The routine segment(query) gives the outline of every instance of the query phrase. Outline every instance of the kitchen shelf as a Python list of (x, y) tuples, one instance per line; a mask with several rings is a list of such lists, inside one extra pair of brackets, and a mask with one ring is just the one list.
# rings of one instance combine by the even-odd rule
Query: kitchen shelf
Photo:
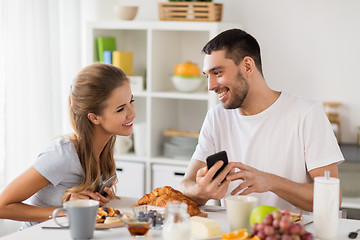
[[(198, 91), (189, 93), (177, 91), (173, 85), (171, 78), (175, 65), (190, 60), (202, 68), (204, 56), (201, 52), (202, 47), (212, 38), (224, 30), (236, 27), (242, 27), (237, 24), (220, 22), (142, 21), (99, 21), (88, 23), (85, 42), (86, 48), (84, 59), (86, 65), (97, 61), (96, 37), (115, 37), (118, 51), (132, 51), (134, 55), (134, 75), (143, 76), (146, 88), (142, 91), (133, 92), (134, 96), (137, 116), (133, 124), (145, 123), (146, 127), (144, 134), (145, 143), (142, 147), (145, 152), (145, 156), (138, 156), (133, 152), (126, 154), (116, 155), (114, 160), (122, 162), (145, 163), (145, 191), (150, 192), (153, 188), (153, 164), (163, 164), (172, 167), (186, 167), (191, 159), (183, 160), (167, 158), (163, 154), (163, 144), (164, 140), (163, 131), (170, 128), (185, 131), (200, 131), (204, 119), (209, 108), (219, 102), (215, 94), (208, 92), (205, 79), (203, 85)], [(136, 181), (130, 184), (138, 184)]]

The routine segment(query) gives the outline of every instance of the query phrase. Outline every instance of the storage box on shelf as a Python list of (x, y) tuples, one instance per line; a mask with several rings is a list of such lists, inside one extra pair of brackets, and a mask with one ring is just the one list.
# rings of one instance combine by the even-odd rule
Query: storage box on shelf
[(218, 4), (210, 2), (167, 2), (163, 3), (158, 3), (159, 11), (159, 20), (182, 21), (221, 21), (222, 17), (222, 8), (223, 4)]
[[(96, 61), (96, 51), (95, 38), (103, 36), (116, 38), (116, 46), (119, 51), (130, 51), (134, 53), (134, 75), (144, 76), (144, 83), (145, 87), (143, 91), (133, 91), (137, 115), (134, 124), (142, 123), (146, 124), (144, 137), (145, 141), (144, 148), (145, 155), (141, 156), (133, 153), (117, 155), (116, 160), (135, 162), (143, 162), (145, 166), (145, 191), (149, 193), (152, 188), (153, 172), (151, 168), (152, 164), (165, 164), (173, 166), (187, 166), (189, 159), (182, 160), (169, 158), (163, 155), (164, 130), (171, 128), (186, 131), (199, 131), (208, 109), (219, 101), (214, 94), (208, 92), (205, 86), (195, 92), (188, 93), (177, 91), (171, 80), (175, 65), (189, 60), (195, 63), (201, 68), (203, 62), (202, 47), (213, 37), (223, 30), (239, 26), (231, 24), (212, 22), (177, 22), (149, 21), (145, 22), (135, 21), (117, 21), (113, 22), (93, 22), (88, 24), (87, 31), (87, 37), (86, 65)], [(137, 180), (132, 182), (137, 185)]]

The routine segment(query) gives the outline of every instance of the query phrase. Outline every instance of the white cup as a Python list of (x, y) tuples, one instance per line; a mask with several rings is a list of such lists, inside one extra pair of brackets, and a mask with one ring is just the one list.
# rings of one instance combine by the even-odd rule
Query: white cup
[(133, 126), (134, 144), (134, 150), (136, 155), (139, 156), (145, 156), (146, 154), (146, 122), (141, 122), (143, 123), (135, 123)]
[(115, 140), (114, 150), (115, 154), (123, 154), (128, 153), (131, 148), (133, 147), (133, 143), (132, 136), (116, 136), (116, 142)]
[[(70, 227), (70, 231), (72, 239), (92, 239), (96, 222), (97, 211), (98, 213), (99, 202), (94, 200), (84, 199), (80, 200), (75, 200), (69, 201), (64, 203), (63, 208), (58, 208), (53, 211), (53, 219), (59, 226), (64, 227)], [(59, 223), (57, 219), (57, 214), (60, 212), (65, 212), (69, 222), (68, 226)]]
[(251, 196), (236, 195), (234, 196), (230, 196), (225, 198), (225, 202), (227, 215), (231, 231), (233, 231), (246, 228), (250, 231), (250, 215), (253, 209), (257, 206), (259, 200), (255, 197)]

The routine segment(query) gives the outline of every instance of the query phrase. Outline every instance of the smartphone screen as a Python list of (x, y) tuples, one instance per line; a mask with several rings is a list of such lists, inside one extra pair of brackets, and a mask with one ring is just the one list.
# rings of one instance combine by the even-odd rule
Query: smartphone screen
[(228, 163), (228, 159), (226, 151), (222, 151), (217, 153), (216, 153), (207, 157), (206, 162), (207, 160), (207, 166), (209, 170), (217, 161), (223, 161), (224, 163), (220, 169), (216, 172), (213, 178), (214, 180), (218, 174), (223, 170)]

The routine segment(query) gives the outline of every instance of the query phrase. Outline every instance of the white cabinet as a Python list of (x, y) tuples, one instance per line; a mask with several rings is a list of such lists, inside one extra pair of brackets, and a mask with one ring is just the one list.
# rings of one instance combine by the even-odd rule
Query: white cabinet
[(118, 181), (116, 185), (116, 195), (120, 196), (135, 197), (139, 198), (144, 195), (145, 185), (145, 164), (140, 162), (134, 162), (116, 161), (116, 170)]
[(96, 38), (108, 36), (116, 38), (117, 51), (132, 51), (134, 55), (134, 75), (140, 75), (144, 77), (146, 86), (144, 91), (138, 92), (133, 92), (134, 96), (137, 115), (134, 123), (145, 123), (146, 127), (144, 156), (137, 156), (133, 153), (115, 156), (117, 160), (143, 162), (145, 166), (145, 191), (148, 192), (153, 189), (151, 164), (167, 164), (170, 169), (172, 165), (187, 166), (189, 160), (176, 160), (164, 157), (162, 148), (164, 139), (162, 132), (169, 128), (187, 131), (199, 131), (209, 107), (217, 103), (215, 94), (208, 92), (205, 86), (196, 92), (186, 93), (177, 91), (172, 84), (171, 78), (175, 65), (190, 60), (202, 68), (204, 56), (201, 52), (202, 47), (213, 37), (223, 30), (240, 26), (216, 22), (193, 22), (149, 21), (145, 22), (133, 21), (116, 21), (112, 22), (93, 22), (88, 24), (86, 42), (87, 49), (85, 53), (86, 65), (96, 61)]
[(166, 185), (178, 189), (180, 182), (185, 174), (187, 168), (183, 166), (172, 166), (161, 164), (153, 164), (152, 167), (152, 189)]

